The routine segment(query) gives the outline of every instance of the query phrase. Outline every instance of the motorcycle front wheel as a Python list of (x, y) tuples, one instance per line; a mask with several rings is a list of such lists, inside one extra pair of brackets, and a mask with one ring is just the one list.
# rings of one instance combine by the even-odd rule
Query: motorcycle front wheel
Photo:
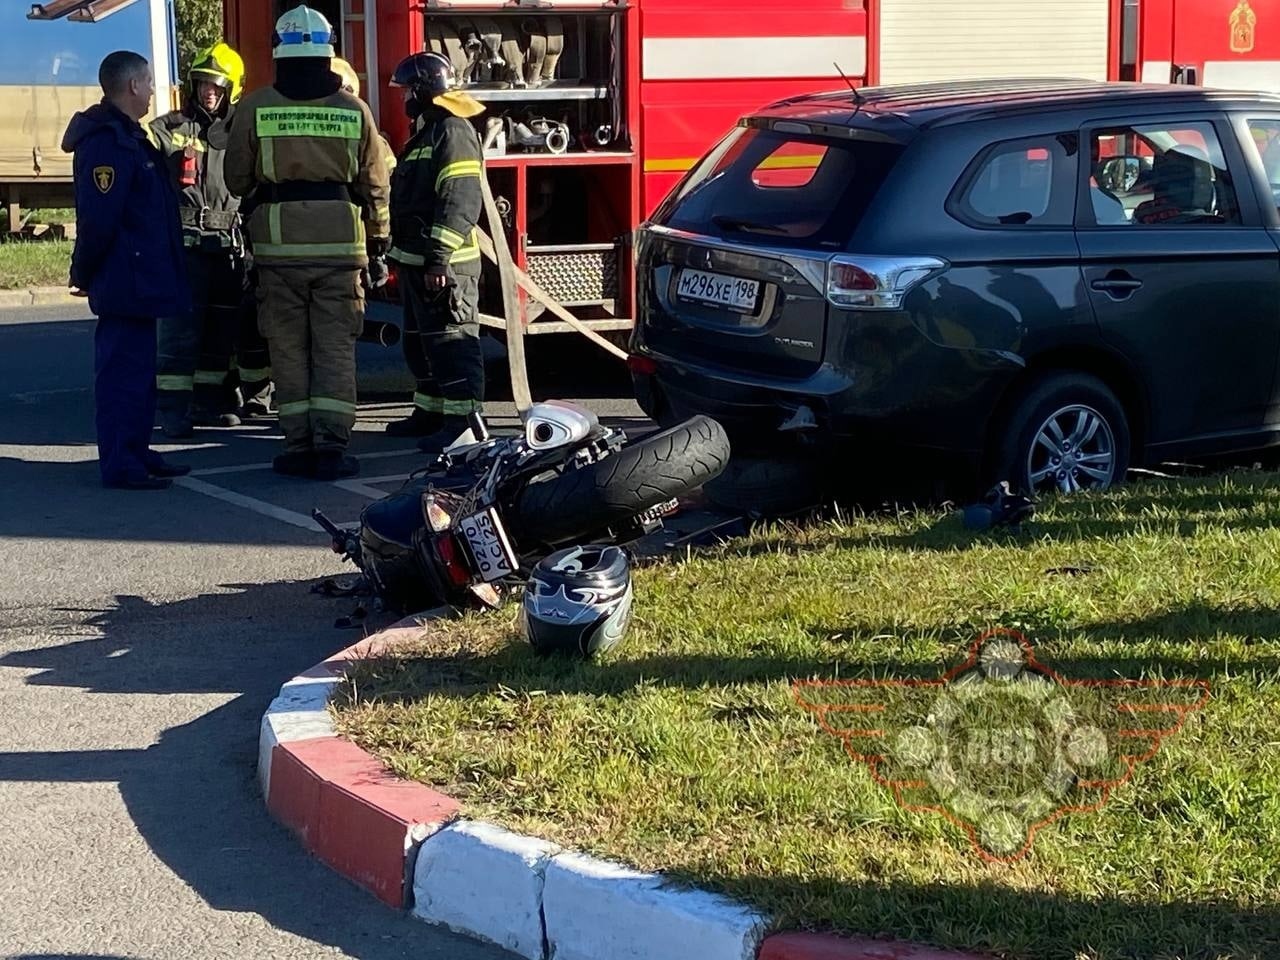
[(522, 540), (555, 546), (593, 536), (667, 501), (685, 496), (720, 474), (729, 462), (730, 444), (722, 426), (710, 417), (696, 416), (678, 425), (626, 446), (616, 454), (586, 466), (572, 466), (534, 480), (521, 492), (514, 505), (511, 528)]

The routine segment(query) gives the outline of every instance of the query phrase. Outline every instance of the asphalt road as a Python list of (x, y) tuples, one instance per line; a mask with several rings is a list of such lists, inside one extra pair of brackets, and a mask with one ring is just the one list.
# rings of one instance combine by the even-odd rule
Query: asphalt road
[[(281, 441), (274, 424), (200, 432), (188, 444), (160, 446), (173, 460), (193, 464), (199, 475), (165, 493), (105, 491), (98, 484), (92, 428), (92, 321), (62, 309), (0, 312), (0, 838), (0, 954), (9, 957), (214, 958), (333, 957), (487, 960), (507, 955), (401, 917), (308, 857), (264, 812), (255, 780), (257, 720), (283, 681), (359, 637), (334, 625), (352, 604), (311, 594), (319, 579), (346, 572), (307, 515), (318, 504), (339, 521), (352, 521), (369, 498), (394, 488), (421, 458), (381, 433), (381, 423), (408, 410), (367, 397), (351, 451), (363, 458), (362, 480), (341, 486), (278, 478), (266, 468)], [(643, 424), (629, 399), (621, 364), (584, 345), (555, 336), (535, 349), (537, 397), (576, 396), (625, 424)], [(396, 352), (362, 347), (362, 383), (385, 387), (403, 380)], [(513, 407), (491, 403), (500, 425), (513, 423)], [(498, 363), (490, 377), (500, 382), (506, 368)]]

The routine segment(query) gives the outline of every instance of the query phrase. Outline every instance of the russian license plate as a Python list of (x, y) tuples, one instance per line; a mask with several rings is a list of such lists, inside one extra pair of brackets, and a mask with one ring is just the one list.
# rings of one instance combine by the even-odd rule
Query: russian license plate
[(683, 299), (715, 305), (740, 313), (750, 313), (755, 309), (759, 288), (759, 281), (694, 270), (686, 269), (681, 272), (677, 282), (677, 296)]
[(519, 566), (513, 549), (496, 510), (491, 507), (463, 519), (458, 527), (466, 542), (475, 564), (477, 573), (486, 582), (492, 582), (515, 573)]

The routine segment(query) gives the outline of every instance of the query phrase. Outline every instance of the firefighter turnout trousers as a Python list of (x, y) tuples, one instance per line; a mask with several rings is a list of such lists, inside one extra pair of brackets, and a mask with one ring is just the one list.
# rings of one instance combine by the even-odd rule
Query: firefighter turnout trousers
[(313, 451), (345, 451), (356, 419), (356, 341), (363, 328), (365, 303), (359, 268), (259, 265), (257, 291), (259, 329), (269, 344), (278, 415), (285, 438), (286, 454)]
[(259, 330), (256, 290), (251, 286), (243, 293), (239, 316), (239, 326), (236, 344), (236, 364), (242, 397), (247, 413), (264, 412), (270, 407), (272, 396), (272, 373), (268, 343)]
[(406, 361), (415, 380), (414, 406), (428, 415), (462, 416), (480, 410), (485, 388), (485, 374), (478, 319), (478, 276), (457, 275), (455, 284), (439, 292), (427, 291), (421, 271), (402, 267), (404, 326), (402, 342)]
[(192, 309), (189, 313), (159, 318), (156, 386), (158, 391), (157, 407), (164, 419), (184, 419), (193, 413), (213, 415), (235, 411), (234, 394), (227, 382), (240, 320), (241, 299), (243, 295), (243, 264), (230, 251), (214, 252), (188, 251), (186, 259), (192, 294)]

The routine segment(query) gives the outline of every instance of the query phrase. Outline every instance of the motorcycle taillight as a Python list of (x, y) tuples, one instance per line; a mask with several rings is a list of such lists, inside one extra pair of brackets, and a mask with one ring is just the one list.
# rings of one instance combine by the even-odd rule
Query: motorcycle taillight
[(437, 551), (450, 583), (456, 587), (463, 587), (471, 582), (472, 577), (463, 552), (460, 548), (456, 539), (450, 534), (445, 534), (437, 539)]

